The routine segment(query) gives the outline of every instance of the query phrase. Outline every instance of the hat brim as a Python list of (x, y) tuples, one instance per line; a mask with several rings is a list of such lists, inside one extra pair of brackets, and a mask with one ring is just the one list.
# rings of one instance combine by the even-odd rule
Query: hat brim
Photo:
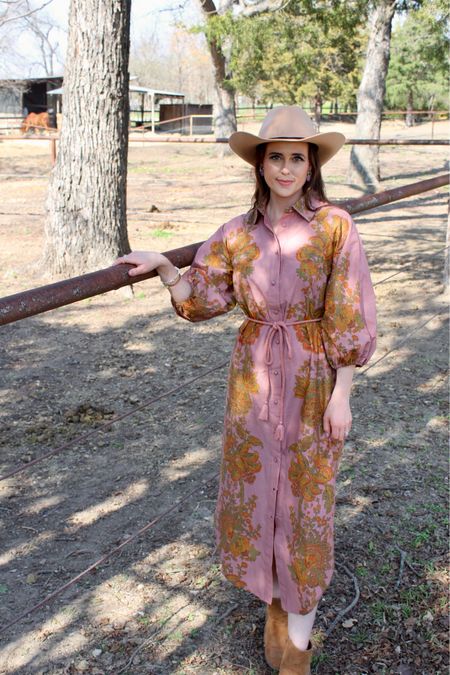
[(247, 162), (255, 166), (257, 157), (257, 147), (262, 144), (281, 141), (314, 143), (318, 148), (319, 162), (321, 166), (331, 159), (341, 148), (346, 140), (345, 136), (338, 132), (325, 132), (302, 138), (265, 138), (246, 132), (235, 132), (229, 137), (228, 142), (232, 150), (239, 156)]

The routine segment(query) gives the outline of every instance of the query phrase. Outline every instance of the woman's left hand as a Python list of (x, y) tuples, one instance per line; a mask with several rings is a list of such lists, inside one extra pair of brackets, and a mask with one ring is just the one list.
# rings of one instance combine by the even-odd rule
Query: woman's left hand
[(323, 421), (323, 427), (326, 434), (337, 440), (344, 440), (351, 428), (352, 422), (352, 416), (350, 406), (349, 397), (344, 394), (339, 394), (333, 393), (324, 414)]

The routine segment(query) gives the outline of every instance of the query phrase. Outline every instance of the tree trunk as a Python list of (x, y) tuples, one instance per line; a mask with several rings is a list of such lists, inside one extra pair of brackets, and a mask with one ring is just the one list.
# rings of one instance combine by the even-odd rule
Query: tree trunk
[[(391, 26), (395, 8), (395, 0), (376, 0), (369, 19), (370, 33), (363, 76), (357, 95), (357, 109), (356, 138), (379, 139), (386, 77), (389, 63), (390, 49)], [(372, 190), (376, 190), (379, 186), (380, 175), (379, 162), (379, 148), (375, 146), (356, 145), (352, 147), (348, 180), (351, 184), (361, 182)]]
[(443, 292), (448, 292), (450, 289), (450, 226), (450, 205), (449, 203), (447, 220), (446, 241), (446, 245), (444, 261), (443, 282)]
[(217, 138), (228, 138), (237, 128), (235, 97), (235, 92), (224, 86), (216, 78), (215, 86), (214, 109), (214, 116), (215, 134)]
[(54, 275), (74, 275), (109, 265), (115, 257), (129, 251), (126, 218), (126, 190), (129, 107), (129, 82), (128, 69), (130, 12), (131, 0), (72, 0), (70, 7), (68, 49), (64, 79), (63, 106), (63, 121), (56, 164), (51, 177), (47, 206), (49, 211), (45, 231), (44, 263), (47, 269)]
[(408, 94), (407, 108), (407, 112), (405, 122), (407, 127), (410, 127), (414, 126), (415, 122), (415, 118), (413, 112), (413, 93), (411, 89)]
[[(235, 91), (229, 82), (230, 76), (226, 57), (222, 46), (217, 41), (206, 36), (208, 45), (212, 60), (214, 70), (215, 82), (214, 113), (215, 135), (219, 138), (228, 138), (230, 134), (237, 129), (235, 98)], [(216, 3), (212, 0), (200, 0), (200, 5), (206, 21), (211, 17), (218, 14)]]
[(320, 132), (320, 128), (322, 108), (322, 98), (320, 93), (316, 93), (314, 101), (314, 122), (317, 134)]

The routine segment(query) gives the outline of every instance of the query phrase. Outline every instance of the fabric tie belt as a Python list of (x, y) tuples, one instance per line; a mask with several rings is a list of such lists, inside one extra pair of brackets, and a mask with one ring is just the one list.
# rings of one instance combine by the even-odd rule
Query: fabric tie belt
[(264, 343), (265, 358), (265, 362), (267, 366), (268, 382), (268, 389), (267, 398), (260, 412), (258, 419), (267, 421), (269, 417), (270, 379), (270, 374), (269, 369), (273, 362), (272, 344), (275, 337), (278, 336), (280, 347), (281, 396), (279, 422), (275, 430), (275, 437), (278, 441), (282, 442), (284, 438), (284, 404), (286, 380), (285, 359), (285, 350), (286, 348), (288, 358), (292, 358), (292, 348), (289, 334), (288, 327), (303, 324), (322, 321), (321, 318), (289, 322), (279, 321), (265, 321), (247, 317), (248, 320), (269, 327)]

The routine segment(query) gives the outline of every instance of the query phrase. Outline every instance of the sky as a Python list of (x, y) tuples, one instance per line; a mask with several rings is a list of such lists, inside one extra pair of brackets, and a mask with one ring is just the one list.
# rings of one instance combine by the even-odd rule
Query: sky
[[(132, 0), (131, 7), (131, 42), (137, 42), (141, 36), (156, 33), (162, 48), (171, 41), (167, 39), (170, 34), (172, 25), (175, 20), (181, 20), (189, 25), (194, 23), (200, 19), (197, 0)], [(15, 43), (16, 50), (21, 56), (20, 60), (11, 53), (4, 55), (0, 69), (0, 77), (16, 77), (21, 78), (42, 76), (44, 72), (39, 65), (40, 56), (38, 50), (34, 47), (29, 36), (23, 34), (17, 36)], [(53, 0), (43, 11), (61, 27), (53, 33), (60, 46), (62, 54), (65, 54), (67, 43), (67, 31), (70, 0)], [(60, 68), (55, 68), (55, 74), (63, 74), (62, 64)], [(40, 0), (33, 0), (35, 6), (40, 4)]]
[[(137, 0), (132, 0), (131, 7), (131, 27), (132, 37), (136, 38), (150, 27), (152, 30), (156, 23), (159, 32), (163, 34), (168, 31), (175, 17), (181, 17), (188, 22), (199, 16), (197, 7), (196, 0), (191, 0), (187, 2), (180, 0)], [(54, 0), (47, 8), (48, 13), (59, 21), (60, 25), (67, 26), (68, 16), (68, 11), (70, 0)], [(176, 11), (169, 11), (172, 9)]]

